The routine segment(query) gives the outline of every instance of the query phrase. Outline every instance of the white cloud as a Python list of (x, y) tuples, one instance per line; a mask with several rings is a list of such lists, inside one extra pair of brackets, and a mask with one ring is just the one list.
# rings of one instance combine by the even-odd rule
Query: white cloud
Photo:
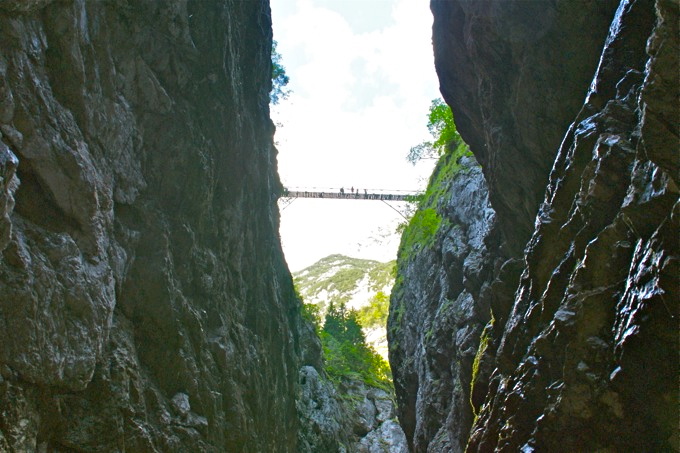
[[(429, 138), (426, 126), (427, 112), (431, 99), (439, 96), (431, 48), (431, 14), (426, 2), (419, 0), (401, 0), (394, 2), (371, 0), (370, 9), (386, 14), (390, 11), (391, 17), (376, 17), (373, 23), (353, 10), (364, 4), (345, 0), (298, 0), (292, 8), (290, 0), (272, 0), (274, 33), (293, 92), (289, 99), (274, 109), (275, 120), (284, 124), (275, 137), (279, 143), (279, 170), (285, 185), (336, 188), (353, 186), (363, 188), (410, 189), (423, 186), (422, 180), (431, 170), (424, 163), (415, 168), (404, 159), (410, 147)], [(289, 263), (299, 262), (302, 267), (330, 253), (353, 253), (357, 243), (387, 224), (396, 222), (397, 215), (384, 206), (375, 206), (375, 201), (352, 207), (348, 201), (326, 201), (321, 204), (300, 200), (283, 212), (281, 234)], [(331, 223), (315, 229), (320, 216)], [(392, 244), (390, 253), (396, 254), (396, 247)]]

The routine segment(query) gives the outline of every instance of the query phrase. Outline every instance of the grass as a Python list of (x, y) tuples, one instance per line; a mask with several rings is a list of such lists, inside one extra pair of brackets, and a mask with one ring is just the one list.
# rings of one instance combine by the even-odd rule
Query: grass
[(467, 145), (461, 141), (457, 147), (449, 151), (441, 157), (430, 179), (426, 192), (419, 197), (418, 208), (406, 227), (402, 236), (399, 250), (398, 259), (407, 261), (421, 250), (431, 247), (435, 241), (439, 230), (443, 227), (450, 227), (448, 220), (441, 218), (445, 199), (450, 196), (450, 189), (451, 183), (461, 171), (460, 158), (472, 155)]

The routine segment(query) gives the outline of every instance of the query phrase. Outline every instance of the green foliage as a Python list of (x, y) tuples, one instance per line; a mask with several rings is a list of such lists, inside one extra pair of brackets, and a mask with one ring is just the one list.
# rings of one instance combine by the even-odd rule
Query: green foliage
[(415, 165), (419, 160), (429, 158), (437, 158), (442, 155), (450, 148), (456, 147), (462, 141), (456, 129), (451, 108), (440, 98), (433, 100), (429, 110), (427, 127), (434, 140), (423, 142), (411, 148), (407, 157), (408, 161)]
[(400, 246), (400, 250), (406, 250), (410, 251), (419, 250), (423, 248), (431, 246), (434, 242), (437, 232), (442, 220), (436, 210), (432, 208), (425, 208), (417, 211), (410, 221), (402, 237), (402, 242)]
[[(295, 274), (295, 286), (306, 298), (318, 300), (321, 293), (328, 299), (327, 307), (323, 301), (316, 304), (302, 304), (302, 316), (309, 321), (314, 322), (323, 346), (325, 366), (324, 367), (330, 378), (336, 382), (348, 378), (361, 380), (372, 386), (378, 386), (390, 390), (391, 372), (387, 363), (367, 342), (361, 327), (380, 323), (385, 324), (390, 299), (384, 291), (391, 286), (396, 272), (396, 261), (381, 263), (374, 261), (351, 258), (339, 255), (332, 255)], [(359, 311), (347, 309), (345, 303), (362, 281), (367, 282), (374, 295), (369, 306)]]
[(444, 154), (449, 145), (460, 142), (461, 138), (457, 131), (454, 121), (452, 112), (449, 106), (440, 98), (432, 101), (428, 118), (428, 129), (430, 133), (435, 139), (433, 146), (439, 155)]
[(441, 157), (430, 178), (426, 192), (418, 198), (418, 208), (408, 224), (402, 227), (403, 231), (399, 252), (400, 259), (405, 258), (417, 251), (430, 246), (434, 243), (437, 230), (442, 226), (449, 226), (450, 222), (440, 216), (442, 201), (451, 196), (450, 191), (451, 182), (455, 180), (456, 176), (461, 170), (460, 159), (464, 156), (472, 156), (468, 146), (461, 140), (455, 148), (451, 148)]
[(319, 305), (310, 303), (302, 303), (301, 307), (302, 317), (305, 320), (311, 323), (315, 326), (315, 330), (319, 331), (321, 323), (321, 308)]
[(270, 100), (271, 104), (276, 105), (282, 100), (287, 99), (291, 91), (285, 87), (289, 82), (289, 78), (286, 74), (284, 66), (281, 64), (282, 56), (277, 51), (277, 42), (273, 40), (271, 54), (272, 68), (272, 88), (270, 92)]
[(459, 160), (463, 156), (472, 154), (467, 146), (462, 140), (456, 129), (451, 109), (442, 99), (434, 99), (431, 104), (428, 119), (428, 129), (433, 138), (433, 142), (425, 142), (412, 148), (407, 159), (414, 164), (423, 158), (440, 158), (430, 179), (426, 193), (414, 198), (411, 203), (411, 214), (409, 222), (400, 223), (397, 227), (397, 231), (402, 233), (402, 243), (400, 247), (400, 257), (405, 253), (409, 254), (414, 250), (419, 250), (432, 244), (436, 236), (436, 232), (442, 224), (447, 224), (440, 216), (439, 202), (447, 196), (450, 183), (460, 170)]
[(320, 334), (324, 351), (326, 370), (332, 379), (338, 381), (343, 378), (359, 378), (370, 385), (384, 386), (389, 385), (391, 378), (389, 366), (366, 342), (359, 319), (359, 314), (354, 310), (346, 310), (344, 305), (335, 306), (332, 302), (325, 317), (324, 326)]
[(389, 297), (384, 292), (380, 291), (373, 296), (369, 302), (370, 303), (359, 310), (359, 320), (363, 326), (368, 328), (386, 325), (389, 308)]

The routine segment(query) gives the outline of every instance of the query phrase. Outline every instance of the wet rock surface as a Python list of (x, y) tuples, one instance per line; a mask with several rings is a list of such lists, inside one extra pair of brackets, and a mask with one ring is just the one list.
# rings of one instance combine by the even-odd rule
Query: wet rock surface
[[(570, 2), (434, 1), (430, 4), (435, 17), (433, 42), (442, 92), (454, 112), (459, 130), (481, 163), (496, 218), (481, 255), (482, 271), (474, 273), (442, 258), (450, 246), (438, 239), (429, 251), (398, 265), (404, 279), (390, 314), (390, 358), (395, 375), (400, 420), (413, 451), (679, 451), (678, 428), (678, 208), (679, 122), (678, 63), (678, 4), (672, 1)], [(447, 318), (440, 315), (443, 298), (439, 289), (462, 278), (472, 282), (471, 273), (482, 283), (480, 292), (458, 286), (451, 296), (462, 316)], [(470, 410), (457, 417), (450, 416), (464, 393), (469, 392)], [(440, 382), (432, 370), (447, 370)]]
[(505, 234), (503, 245), (511, 254), (520, 255), (533, 229), (533, 220), (543, 196), (554, 157), (566, 130), (580, 109), (600, 57), (604, 40), (618, 2), (614, 0), (537, 2), (525, 1), (482, 1), (432, 0), (430, 5), (434, 17), (433, 40), (435, 63), (443, 97), (452, 109), (459, 132), (474, 152), (482, 167), (489, 186), (491, 202), (501, 220), (500, 227)]
[[(678, 449), (677, 337), (678, 327), (678, 196), (677, 175), (678, 129), (677, 114), (666, 118), (664, 128), (649, 127), (650, 116), (663, 117), (648, 113), (678, 100), (678, 86), (652, 89), (661, 76), (656, 67), (678, 67), (677, 56), (659, 52), (659, 48), (678, 48), (677, 5), (641, 1), (622, 2), (613, 21), (600, 64), (584, 106), (568, 132), (556, 158), (546, 196), (537, 217), (536, 229), (526, 249), (525, 266), (511, 314), (500, 336), (497, 367), (490, 380), (490, 390), (473, 431), (469, 449), (484, 451), (490, 448), (560, 451), (612, 450), (617, 451), (673, 451)], [(659, 140), (675, 141), (674, 147), (659, 146)]]
[(273, 127), (268, 116), (271, 27), (267, 1), (157, 1), (0, 2), (0, 318), (0, 451), (296, 451), (297, 439), (296, 397), (300, 322), (291, 280), (278, 243), (277, 194), (280, 190), (272, 143)]

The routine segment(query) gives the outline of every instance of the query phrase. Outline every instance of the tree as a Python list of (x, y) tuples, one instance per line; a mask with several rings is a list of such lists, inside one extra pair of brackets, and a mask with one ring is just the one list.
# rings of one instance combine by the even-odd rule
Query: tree
[(385, 326), (389, 309), (389, 296), (379, 290), (371, 299), (368, 305), (361, 308), (359, 312), (359, 319), (362, 325), (369, 328), (379, 326)]
[(286, 74), (284, 66), (281, 64), (282, 56), (277, 51), (277, 42), (273, 40), (271, 54), (272, 68), (272, 88), (270, 94), (270, 100), (271, 104), (276, 105), (282, 100), (287, 99), (290, 94), (291, 90), (287, 89), (286, 87), (289, 82), (289, 78)]
[(391, 379), (389, 365), (367, 344), (359, 318), (357, 310), (347, 310), (343, 303), (337, 306), (331, 301), (326, 315), (324, 325), (320, 335), (324, 351), (326, 370), (332, 378), (339, 379), (352, 376), (360, 376), (363, 380), (371, 385), (382, 385)]
[(427, 127), (434, 141), (423, 142), (411, 148), (406, 159), (414, 165), (421, 159), (430, 159), (437, 158), (442, 155), (451, 147), (455, 147), (460, 143), (461, 138), (456, 129), (451, 108), (440, 98), (433, 100), (429, 110)]
[(345, 309), (344, 304), (337, 308), (332, 300), (331, 302), (324, 319), (324, 325), (322, 331), (335, 337), (336, 339), (340, 340), (344, 332), (345, 328), (344, 324), (345, 320)]
[(344, 332), (341, 340), (356, 346), (361, 346), (366, 345), (365, 335), (362, 330), (362, 327), (358, 319), (358, 312), (355, 310), (350, 310), (347, 314), (344, 323)]

